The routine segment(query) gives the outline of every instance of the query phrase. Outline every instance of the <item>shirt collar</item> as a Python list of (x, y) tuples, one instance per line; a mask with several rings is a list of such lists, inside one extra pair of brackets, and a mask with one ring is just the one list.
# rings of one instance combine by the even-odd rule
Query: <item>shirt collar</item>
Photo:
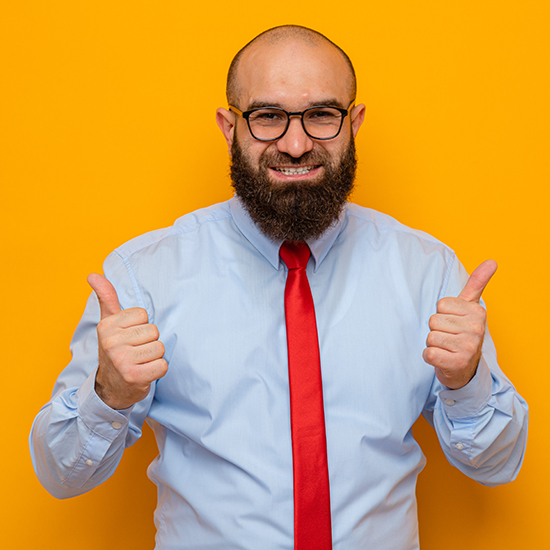
[[(235, 196), (230, 201), (230, 208), (232, 216), (238, 228), (245, 237), (270, 263), (275, 269), (279, 270), (281, 266), (279, 251), (282, 241), (275, 241), (265, 235), (253, 221), (239, 197)], [(344, 227), (345, 215), (345, 208), (343, 208), (338, 220), (318, 238), (314, 240), (310, 239), (306, 241), (311, 251), (314, 264), (314, 272), (316, 272), (340, 233)]]

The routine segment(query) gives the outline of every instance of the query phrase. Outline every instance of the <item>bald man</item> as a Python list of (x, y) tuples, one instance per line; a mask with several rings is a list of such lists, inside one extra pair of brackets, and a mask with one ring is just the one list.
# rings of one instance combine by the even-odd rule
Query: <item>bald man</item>
[(159, 492), (155, 516), (157, 550), (237, 549), (318, 550), (337, 549), (418, 550), (415, 484), (425, 459), (410, 430), (421, 413), (433, 424), (449, 462), (484, 485), (494, 486), (513, 480), (520, 469), (526, 440), (527, 406), (498, 367), (480, 296), (497, 266), (487, 260), (469, 278), (452, 250), (427, 234), (407, 228), (387, 216), (347, 202), (355, 178), (356, 160), (354, 141), (364, 119), (365, 105), (357, 104), (355, 74), (348, 55), (322, 35), (304, 27), (284, 26), (264, 32), (240, 50), (230, 66), (227, 88), (228, 108), (217, 109), (217, 121), (228, 145), (235, 196), (232, 200), (181, 217), (172, 227), (143, 235), (118, 248), (105, 260), (104, 275), (89, 275), (93, 292), (72, 342), (73, 359), (58, 379), (51, 401), (38, 413), (31, 436), (34, 469), (44, 486), (58, 499), (82, 494), (111, 477), (125, 449), (139, 438), (144, 420), (153, 427), (160, 452), (148, 471)]

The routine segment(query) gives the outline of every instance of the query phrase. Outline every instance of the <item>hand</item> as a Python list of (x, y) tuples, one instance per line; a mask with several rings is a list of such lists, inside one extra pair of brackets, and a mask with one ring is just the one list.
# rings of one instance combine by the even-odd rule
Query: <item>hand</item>
[(162, 358), (164, 354), (164, 345), (158, 340), (159, 332), (156, 326), (148, 323), (148, 316), (145, 309), (136, 307), (122, 311), (118, 299), (116, 291), (112, 285), (104, 276), (97, 274), (90, 274), (87, 280), (98, 297), (101, 313), (101, 319), (97, 327), (99, 350), (99, 368), (96, 376), (95, 389), (99, 397), (109, 406), (114, 409), (124, 409), (147, 397), (151, 383), (165, 375), (168, 367), (166, 361)]
[(423, 351), (424, 361), (435, 368), (436, 375), (440, 382), (451, 389), (458, 389), (467, 384), (474, 377), (481, 355), (481, 349), (485, 333), (486, 319), (486, 311), (479, 303), (483, 291), (489, 281), (496, 271), (497, 265), (494, 260), (487, 260), (475, 269), (461, 293), (457, 298), (448, 297), (440, 299), (437, 305), (437, 313), (431, 316), (429, 323), (430, 330), (426, 342), (427, 347)]

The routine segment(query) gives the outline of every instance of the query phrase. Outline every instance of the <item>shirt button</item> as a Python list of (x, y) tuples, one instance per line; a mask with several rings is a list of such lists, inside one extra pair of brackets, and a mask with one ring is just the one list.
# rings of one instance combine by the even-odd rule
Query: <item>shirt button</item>
[(88, 466), (93, 466), (93, 461), (89, 459), (88, 459), (85, 461)]
[(455, 445), (455, 448), (460, 451), (464, 449), (464, 445), (460, 442)]
[(455, 404), (455, 400), (451, 399), (445, 399), (445, 404), (449, 406), (453, 406)]
[(123, 425), (119, 422), (115, 421), (111, 423), (111, 425), (114, 429), (119, 430), (122, 426)]

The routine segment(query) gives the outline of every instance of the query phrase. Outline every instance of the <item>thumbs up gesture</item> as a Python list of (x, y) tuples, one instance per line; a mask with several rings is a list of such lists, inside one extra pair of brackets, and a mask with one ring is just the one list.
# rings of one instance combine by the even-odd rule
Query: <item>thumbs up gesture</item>
[(475, 269), (464, 288), (457, 298), (448, 297), (440, 299), (437, 305), (437, 313), (432, 316), (429, 321), (430, 332), (426, 341), (427, 346), (422, 353), (425, 362), (435, 367), (436, 375), (440, 382), (451, 389), (458, 389), (467, 384), (475, 374), (481, 354), (481, 348), (485, 334), (486, 318), (486, 311), (479, 303), (483, 291), (489, 281), (496, 271), (498, 265), (492, 260), (487, 260)]
[(99, 397), (109, 406), (114, 409), (125, 409), (146, 397), (152, 382), (162, 377), (167, 371), (167, 362), (163, 359), (164, 345), (158, 340), (159, 332), (156, 326), (148, 322), (148, 315), (145, 309), (136, 307), (124, 310), (121, 309), (116, 291), (112, 285), (104, 276), (97, 274), (90, 274), (87, 280), (98, 297), (101, 313), (101, 319), (97, 327), (99, 350), (99, 368), (96, 376), (95, 389)]

